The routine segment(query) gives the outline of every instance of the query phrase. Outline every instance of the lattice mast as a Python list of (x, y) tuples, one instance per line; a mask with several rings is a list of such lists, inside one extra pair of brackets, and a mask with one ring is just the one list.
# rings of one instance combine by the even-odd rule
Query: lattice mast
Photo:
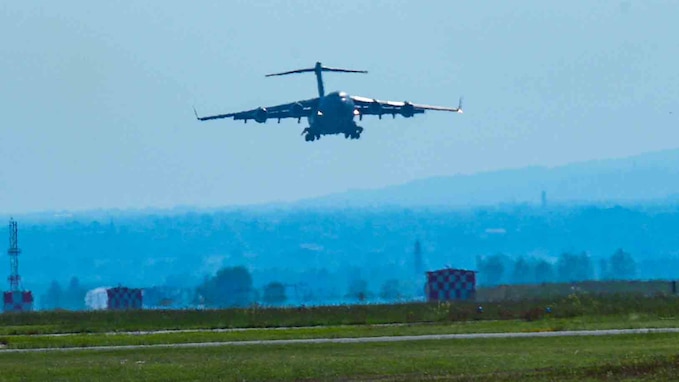
[(414, 268), (415, 272), (419, 275), (422, 274), (424, 269), (421, 245), (419, 240), (418, 239), (415, 243), (414, 252)]
[(18, 233), (17, 222), (10, 218), (9, 227), (9, 245), (8, 254), (10, 258), (10, 275), (8, 278), (10, 285), (10, 291), (15, 292), (20, 290), (20, 277), (18, 271), (19, 255), (21, 251), (18, 247)]

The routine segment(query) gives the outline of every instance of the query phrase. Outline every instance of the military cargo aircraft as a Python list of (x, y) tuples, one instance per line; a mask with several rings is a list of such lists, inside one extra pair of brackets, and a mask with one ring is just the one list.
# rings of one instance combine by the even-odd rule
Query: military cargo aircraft
[(244, 121), (253, 120), (259, 123), (264, 123), (270, 119), (276, 119), (279, 124), (281, 119), (294, 118), (300, 123), (302, 118), (307, 117), (309, 126), (303, 129), (302, 134), (308, 142), (320, 139), (324, 135), (342, 134), (348, 139), (359, 139), (364, 128), (357, 125), (354, 118), (362, 119), (364, 115), (376, 115), (381, 119), (383, 115), (391, 115), (394, 119), (398, 114), (408, 119), (416, 114), (421, 114), (428, 110), (445, 111), (462, 113), (462, 98), (456, 108), (424, 105), (407, 102), (387, 101), (358, 96), (353, 96), (341, 91), (325, 94), (321, 72), (364, 73), (368, 71), (325, 67), (318, 61), (313, 68), (295, 70), (279, 73), (268, 74), (267, 77), (309, 72), (314, 72), (317, 80), (318, 97), (270, 107), (260, 107), (250, 110), (202, 117), (193, 109), (197, 119), (203, 121), (226, 118), (231, 118)]

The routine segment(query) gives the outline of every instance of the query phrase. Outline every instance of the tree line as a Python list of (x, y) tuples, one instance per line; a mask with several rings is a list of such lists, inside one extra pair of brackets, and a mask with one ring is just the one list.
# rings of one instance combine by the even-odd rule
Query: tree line
[[(297, 287), (274, 281), (268, 283), (260, 291), (253, 287), (252, 278), (247, 268), (241, 266), (221, 268), (213, 277), (206, 277), (202, 284), (196, 288), (195, 305), (211, 308), (236, 307), (247, 307), (256, 303), (268, 306), (280, 306), (289, 302), (288, 289)], [(340, 296), (347, 302), (363, 302), (378, 299), (390, 301), (402, 300), (412, 296), (407, 293), (408, 285), (397, 279), (387, 279), (381, 286), (378, 293), (373, 293), (369, 288), (368, 281), (358, 276), (348, 283), (346, 292)], [(315, 296), (312, 288), (307, 288), (301, 292), (301, 301), (295, 301), (298, 303), (306, 301), (310, 302), (317, 301), (324, 296)]]
[(589, 280), (624, 280), (633, 279), (637, 273), (637, 265), (632, 255), (622, 249), (618, 249), (611, 255), (600, 260), (598, 266), (598, 272), (593, 260), (586, 252), (575, 253), (565, 252), (560, 255), (554, 263), (542, 258), (528, 257), (523, 256), (513, 259), (506, 255), (501, 253), (489, 256), (478, 256), (476, 260), (479, 286), (493, 286), (503, 284), (537, 284), (555, 282), (573, 282)]
[[(294, 289), (296, 294), (293, 303), (326, 303), (330, 300), (359, 303), (369, 301), (404, 301), (423, 296), (425, 277), (411, 280), (403, 280), (396, 277), (387, 279), (374, 289), (369, 289), (369, 280), (357, 276), (347, 282), (345, 292), (338, 289), (342, 287), (338, 284), (330, 297), (326, 290), (324, 295), (315, 295), (314, 286), (310, 285), (300, 291), (297, 285), (289, 285), (276, 281), (271, 281), (261, 288), (255, 288), (251, 274), (245, 266), (223, 267), (213, 275), (205, 277), (202, 282), (193, 289), (193, 299), (189, 304), (196, 307), (213, 308), (248, 307), (257, 304), (267, 306), (282, 306), (291, 302), (290, 291)], [(515, 259), (500, 253), (494, 255), (477, 257), (477, 286), (494, 286), (504, 284), (536, 284), (558, 282), (573, 282), (589, 280), (618, 280), (633, 279), (637, 272), (637, 265), (630, 253), (620, 249), (608, 257), (602, 259), (596, 264), (586, 252), (574, 253), (565, 251), (554, 262), (539, 258), (522, 256)], [(46, 294), (42, 296), (40, 308), (50, 310), (56, 309), (79, 310), (86, 309), (84, 299), (87, 289), (80, 284), (77, 278), (72, 278), (67, 287), (62, 288), (57, 281), (52, 282)]]

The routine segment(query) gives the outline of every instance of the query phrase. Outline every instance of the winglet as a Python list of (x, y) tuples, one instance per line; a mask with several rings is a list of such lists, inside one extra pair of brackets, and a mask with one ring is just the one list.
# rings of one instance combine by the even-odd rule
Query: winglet
[(196, 109), (194, 105), (193, 109), (196, 119), (198, 120), (202, 119), (198, 116)]
[(458, 109), (457, 111), (458, 113), (463, 114), (463, 110), (462, 106), (463, 102), (463, 97), (460, 97), (458, 105)]

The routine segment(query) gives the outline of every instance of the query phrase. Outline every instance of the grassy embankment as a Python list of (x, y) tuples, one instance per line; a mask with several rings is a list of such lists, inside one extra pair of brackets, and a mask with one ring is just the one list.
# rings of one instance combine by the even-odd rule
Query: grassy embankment
[[(494, 302), (413, 303), (384, 305), (361, 305), (295, 308), (268, 308), (254, 307), (245, 309), (152, 311), (90, 311), (80, 312), (58, 311), (33, 312), (16, 314), (8, 313), (0, 314), (0, 335), (63, 333), (98, 333), (116, 331), (138, 331), (142, 330), (289, 327), (312, 326), (365, 325), (400, 323), (447, 323), (467, 321), (516, 320), (535, 321), (546, 317), (552, 318), (599, 317), (639, 315), (653, 319), (670, 319), (679, 316), (679, 298), (663, 295), (644, 297), (633, 294), (624, 294), (600, 296), (588, 294), (573, 294), (568, 296), (548, 299), (513, 300)], [(484, 308), (482, 314), (477, 311), (479, 304)], [(551, 313), (546, 312), (547, 307), (551, 308)]]

